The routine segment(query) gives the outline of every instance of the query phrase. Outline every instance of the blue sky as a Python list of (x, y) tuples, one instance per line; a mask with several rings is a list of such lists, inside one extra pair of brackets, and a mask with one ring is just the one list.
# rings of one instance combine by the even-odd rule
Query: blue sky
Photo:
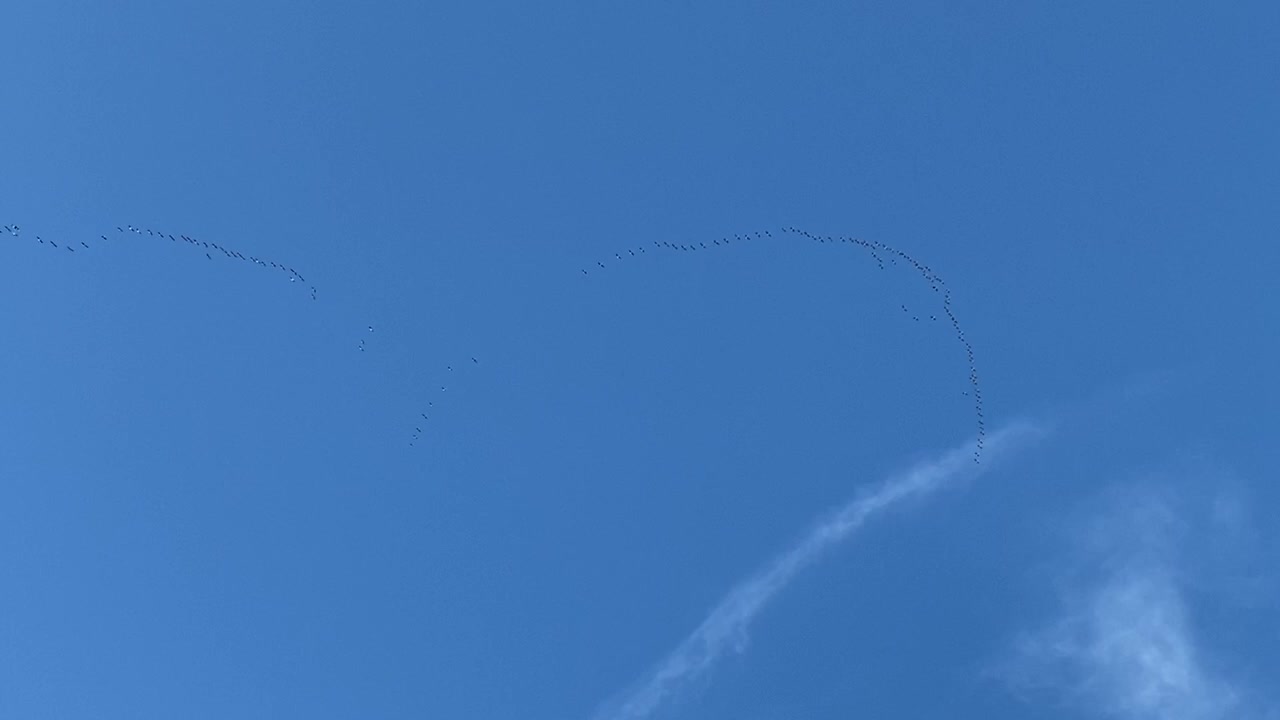
[[(18, 718), (810, 718), (1275, 718), (1280, 639), (1276, 467), (1280, 304), (1276, 300), (1280, 10), (1270, 3), (600, 3), (550, 8), (522, 3), (138, 2), (11, 2), (1, 12), (0, 224), (21, 228), (0, 238), (0, 716)], [(815, 242), (786, 228), (894, 247), (942, 276), (976, 365), (991, 448), (972, 464), (978, 425), (965, 350), (932, 286), (903, 259), (880, 266), (862, 244)]]

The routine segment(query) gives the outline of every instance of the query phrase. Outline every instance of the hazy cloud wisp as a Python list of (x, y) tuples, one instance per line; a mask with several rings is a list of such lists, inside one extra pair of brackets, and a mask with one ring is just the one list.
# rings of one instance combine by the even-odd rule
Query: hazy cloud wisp
[(1012, 659), (1001, 672), (1016, 690), (1051, 691), (1070, 704), (1083, 706), (1102, 716), (1135, 720), (1214, 720), (1269, 717), (1256, 698), (1212, 667), (1198, 641), (1186, 587), (1190, 579), (1183, 546), (1193, 539), (1200, 546), (1211, 540), (1200, 533), (1187, 537), (1196, 520), (1177, 502), (1174, 489), (1126, 488), (1107, 497), (1107, 506), (1078, 533), (1080, 570), (1069, 573), (1063, 585), (1061, 614), (1045, 627), (1018, 639)]
[(635, 720), (648, 717), (684, 687), (705, 675), (727, 651), (742, 652), (749, 625), (770, 601), (805, 567), (820, 559), (824, 553), (845, 540), (873, 515), (905, 500), (924, 496), (944, 485), (974, 477), (988, 469), (991, 463), (1018, 444), (1044, 431), (1026, 422), (1012, 424), (987, 437), (984, 450), (987, 462), (979, 466), (971, 462), (975, 444), (971, 442), (888, 480), (868, 492), (860, 494), (821, 521), (796, 544), (730, 591), (698, 627), (634, 687), (601, 706), (592, 720)]

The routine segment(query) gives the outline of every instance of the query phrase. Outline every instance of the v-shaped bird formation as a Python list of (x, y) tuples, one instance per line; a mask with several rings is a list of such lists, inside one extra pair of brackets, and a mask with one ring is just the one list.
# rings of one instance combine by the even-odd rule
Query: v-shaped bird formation
[[(969, 372), (969, 390), (964, 393), (972, 398), (976, 429), (975, 463), (980, 461), (986, 436), (982, 389), (973, 349), (954, 310), (952, 292), (938, 273), (912, 255), (884, 243), (845, 236), (818, 235), (795, 227), (779, 228), (777, 238), (772, 230), (729, 235), (707, 241), (685, 242), (657, 240), (613, 253), (611, 260), (597, 260), (581, 269), (581, 275), (588, 277), (605, 270), (612, 264), (631, 261), (657, 253), (697, 253), (765, 242), (777, 242), (785, 236), (832, 247), (860, 248), (882, 270), (900, 263), (914, 270), (938, 298), (938, 309), (920, 314), (901, 304), (901, 311), (917, 323), (926, 318), (933, 323), (945, 318), (964, 352)], [(115, 226), (116, 232), (98, 235), (94, 240), (57, 238), (23, 233), (19, 224), (3, 225), (4, 233), (14, 239), (25, 237), (49, 249), (77, 253), (119, 242), (144, 240), (184, 247), (203, 255), (207, 261), (228, 260), (278, 272), (282, 278), (307, 289), (313, 301), (317, 296), (317, 288), (293, 267), (257, 255), (247, 254), (219, 243), (133, 225)], [(427, 398), (414, 421), (409, 445), (414, 446), (424, 438), (437, 408), (448, 392), (451, 382), (462, 368), (470, 369), (480, 364), (477, 358), (469, 356), (460, 362), (448, 365), (431, 383)], [(362, 338), (356, 347), (363, 354), (370, 348), (366, 338)], [(369, 324), (367, 330), (371, 335), (375, 328)]]

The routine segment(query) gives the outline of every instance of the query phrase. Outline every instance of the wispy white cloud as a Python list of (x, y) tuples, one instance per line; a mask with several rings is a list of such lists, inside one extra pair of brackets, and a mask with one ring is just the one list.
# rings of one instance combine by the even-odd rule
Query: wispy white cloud
[[(1109, 494), (1103, 504), (1077, 534), (1078, 554), (1063, 583), (1061, 615), (1045, 627), (1019, 638), (1013, 658), (1002, 671), (1016, 690), (1048, 693), (1099, 715), (1127, 720), (1209, 720), (1262, 717), (1261, 705), (1239, 683), (1227, 680), (1198, 640), (1187, 592), (1189, 577), (1181, 546), (1191, 538), (1201, 545), (1206, 541), (1195, 522), (1168, 489), (1127, 487)], [(1215, 510), (1224, 507), (1220, 498)]]
[(1213, 676), (1203, 665), (1194, 642), (1182, 593), (1168, 573), (1159, 568), (1144, 568), (1109, 580), (1081, 604), (1047, 629), (1022, 639), (1019, 647), (1023, 658), (1034, 666), (1035, 683), (1067, 690), (1074, 701), (1096, 707), (1110, 716), (1139, 720), (1209, 720), (1233, 716), (1240, 699), (1229, 684)]
[(819, 522), (797, 543), (759, 571), (731, 590), (698, 627), (634, 687), (602, 706), (594, 716), (594, 720), (636, 720), (649, 717), (684, 688), (704, 677), (727, 652), (742, 652), (746, 644), (747, 630), (761, 611), (802, 569), (818, 560), (828, 551), (846, 539), (872, 516), (906, 500), (924, 496), (945, 485), (975, 477), (1016, 446), (1043, 433), (1043, 429), (1028, 423), (1014, 423), (987, 437), (983, 464), (973, 464), (974, 443), (951, 450), (939, 458), (921, 464), (901, 475), (891, 478), (869, 492), (862, 493)]

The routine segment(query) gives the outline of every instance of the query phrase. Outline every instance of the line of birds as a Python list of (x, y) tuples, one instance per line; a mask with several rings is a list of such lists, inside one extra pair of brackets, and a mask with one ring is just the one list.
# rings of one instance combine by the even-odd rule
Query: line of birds
[(979, 463), (985, 442), (986, 430), (981, 383), (977, 369), (974, 351), (954, 311), (951, 291), (940, 276), (931, 268), (906, 252), (880, 242), (840, 236), (821, 236), (791, 227), (783, 229), (821, 243), (853, 243), (869, 251), (883, 270), (885, 266), (879, 253), (883, 253), (892, 259), (896, 256), (912, 266), (929, 285), (934, 292), (942, 295), (942, 310), (949, 320), (957, 339), (964, 349), (969, 370), (969, 379), (974, 406), (976, 433), (974, 460)]
[[(980, 462), (986, 438), (986, 426), (981, 385), (973, 349), (952, 307), (952, 294), (942, 278), (931, 268), (906, 252), (881, 242), (843, 236), (818, 235), (795, 227), (782, 227), (781, 233), (797, 235), (820, 244), (837, 244), (858, 246), (867, 252), (882, 271), (889, 265), (897, 265), (901, 261), (911, 266), (929, 285), (931, 289), (942, 296), (941, 311), (948, 319), (957, 339), (964, 349), (969, 370), (970, 389), (962, 394), (972, 397), (976, 422), (975, 463)], [(774, 237), (771, 231), (765, 230), (744, 234), (735, 234), (711, 240), (710, 244), (704, 241), (680, 243), (655, 240), (648, 246), (642, 245), (614, 253), (614, 259), (619, 261), (647, 254), (649, 246), (658, 251), (694, 252), (744, 244), (749, 241), (770, 239)], [(593, 271), (583, 267), (580, 272), (585, 276), (608, 268), (605, 262), (597, 260)], [(902, 311), (918, 322), (921, 318), (902, 305)], [(930, 321), (939, 321), (939, 314), (928, 314)]]
[[(172, 243), (179, 243), (203, 252), (208, 260), (214, 260), (213, 253), (221, 253), (224, 257), (254, 264), (262, 267), (275, 269), (287, 275), (290, 281), (306, 283), (305, 277), (291, 267), (267, 259), (245, 254), (215, 242), (199, 240), (182, 234), (174, 235), (148, 228), (128, 224), (115, 227), (119, 233), (162, 239), (168, 238)], [(74, 253), (75, 248), (65, 241), (61, 246), (55, 240), (47, 240), (39, 236), (34, 237), (39, 243), (54, 248), (64, 248)], [(16, 224), (2, 226), (5, 233), (15, 238), (21, 236), (21, 227)], [(420, 437), (423, 430), (419, 427), (415, 427), (415, 432), (410, 444), (413, 445)], [(366, 352), (368, 348), (366, 339), (362, 338), (357, 346), (360, 352)], [(311, 296), (314, 301), (318, 293), (315, 286), (309, 286)], [(100, 239), (106, 243), (110, 242), (107, 235), (99, 235)], [(375, 328), (370, 324), (366, 330), (372, 334)], [(84, 249), (91, 246), (80, 240), (80, 244)], [(447, 385), (440, 385), (440, 392), (447, 391)], [(420, 413), (423, 420), (428, 419), (427, 412)], [(472, 364), (478, 364), (478, 359), (471, 357)], [(430, 400), (427, 407), (434, 407), (434, 400)], [(452, 371), (453, 367), (448, 365), (447, 370)]]
[[(412, 448), (425, 435), (424, 427), (430, 420), (430, 413), (434, 411), (436, 401), (428, 399), (426, 408), (419, 413), (422, 422), (416, 424), (410, 438), (409, 445)], [(440, 384), (438, 391), (432, 391), (433, 396), (436, 392), (441, 393), (447, 392), (448, 388), (448, 383)], [(450, 364), (446, 366), (446, 373), (451, 376), (454, 374), (454, 365)], [(474, 356), (470, 357), (471, 365), (479, 365), (478, 359)]]
[[(214, 242), (200, 240), (181, 234), (177, 236), (148, 228), (126, 225), (128, 231), (141, 237), (144, 231), (148, 236), (160, 239), (166, 238), (175, 243), (180, 241), (197, 250), (203, 250), (207, 260), (214, 260), (212, 252), (220, 252), (225, 258), (251, 263), (266, 268), (272, 268), (285, 274), (291, 283), (298, 282), (306, 284), (306, 279), (294, 269), (281, 263), (251, 255), (247, 255)], [(312, 300), (317, 299), (317, 288), (313, 285), (308, 285)], [(123, 234), (127, 229), (117, 226), (117, 230)]]
[[(413, 431), (410, 436), (409, 446), (414, 447), (425, 434), (424, 427), (429, 421), (436, 405), (434, 399), (428, 399), (425, 408), (418, 413), (422, 422), (416, 422)], [(448, 391), (449, 384), (441, 383), (437, 390), (432, 391), (432, 397), (437, 393), (443, 393)], [(360, 352), (366, 352), (368, 347), (365, 338), (362, 338), (357, 347)], [(453, 376), (454, 370), (454, 364), (449, 364), (445, 366), (446, 375)], [(470, 356), (471, 365), (479, 365), (478, 357)], [(368, 325), (367, 332), (371, 334), (375, 332), (374, 325)]]
[[(50, 246), (55, 249), (64, 249), (71, 252), (76, 252), (75, 248), (71, 243), (65, 242), (60, 247), (57, 242), (52, 240), (47, 241), (37, 234), (34, 238), (39, 244)], [(21, 227), (15, 224), (11, 226), (7, 224), (3, 226), (5, 232), (14, 237), (19, 237), (21, 234)], [(80, 241), (80, 245), (84, 248), (90, 248), (87, 243)]]
[[(172, 234), (131, 225), (116, 228), (118, 232), (126, 235), (131, 233), (141, 237), (145, 231), (146, 236), (161, 239), (167, 238), (174, 243), (180, 242), (187, 246), (199, 251), (203, 251), (206, 258), (213, 261), (213, 252), (220, 253), (227, 258), (250, 263), (266, 268), (272, 268), (286, 274), (290, 282), (306, 283), (306, 278), (289, 266), (252, 255), (247, 255), (214, 242), (199, 240), (180, 234), (176, 237)], [(74, 243), (65, 241), (60, 245), (54, 240), (35, 235), (34, 239), (43, 245), (75, 252), (76, 248)], [(19, 237), (22, 233), (19, 225), (3, 225), (4, 231), (14, 237)], [(313, 285), (308, 285), (312, 300), (317, 300), (317, 288)], [(84, 249), (91, 249), (90, 244), (80, 239), (77, 244)], [(105, 243), (111, 243), (107, 235), (100, 235), (99, 239)]]
[[(728, 236), (720, 239), (713, 239), (711, 246), (704, 242), (681, 244), (665, 241), (651, 241), (654, 248), (661, 249), (692, 252), (702, 250), (709, 250), (719, 246), (728, 246), (733, 243)], [(771, 231), (757, 231), (750, 235), (733, 235), (732, 238), (740, 244), (750, 238), (772, 238)], [(627, 257), (636, 257), (647, 254), (647, 246), (641, 245), (634, 248), (626, 249)], [(606, 269), (606, 263), (597, 260), (595, 264), (598, 269)], [(614, 254), (616, 260), (620, 261), (625, 259), (622, 252), (618, 252)], [(585, 267), (581, 269), (582, 275), (590, 275), (589, 271)]]

